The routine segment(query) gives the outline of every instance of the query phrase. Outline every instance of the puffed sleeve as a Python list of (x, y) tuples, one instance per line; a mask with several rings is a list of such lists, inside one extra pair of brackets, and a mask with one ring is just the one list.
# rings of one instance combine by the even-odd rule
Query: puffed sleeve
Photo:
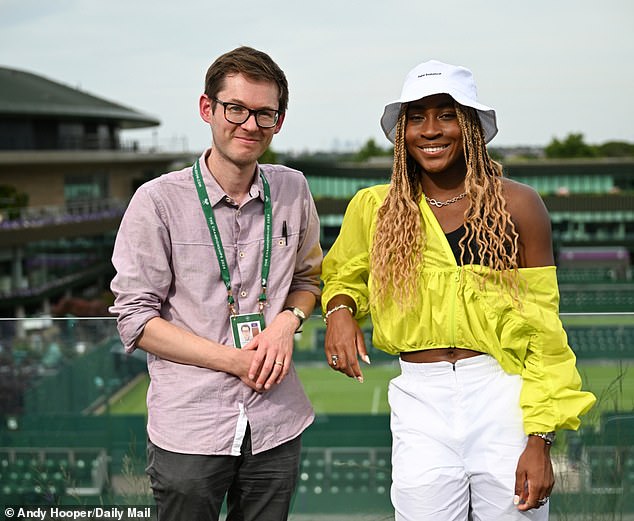
[(581, 379), (576, 367), (576, 358), (568, 343), (566, 334), (559, 317), (559, 296), (555, 267), (529, 268), (527, 280), (530, 289), (523, 310), (527, 319), (534, 327), (529, 343), (522, 374), (523, 384), (520, 401), (523, 412), (525, 433), (547, 432), (559, 429), (569, 429), (576, 430), (580, 424), (579, 417), (587, 412), (597, 400), (592, 393), (581, 391)]
[(346, 210), (339, 235), (337, 239), (325, 257), (322, 268), (322, 278), (324, 285), (322, 304), (324, 309), (330, 299), (336, 295), (347, 295), (355, 301), (357, 310), (355, 318), (360, 319), (369, 313), (369, 291), (368, 287), (370, 248), (376, 213), (381, 202), (380, 197), (375, 188), (361, 190), (352, 198)]

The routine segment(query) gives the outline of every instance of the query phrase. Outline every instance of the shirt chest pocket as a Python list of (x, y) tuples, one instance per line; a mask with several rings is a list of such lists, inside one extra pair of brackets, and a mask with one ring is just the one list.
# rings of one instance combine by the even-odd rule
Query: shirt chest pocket
[(294, 275), (296, 264), (299, 241), (299, 233), (288, 233), (285, 235), (273, 235), (271, 254), (271, 264), (269, 276), (269, 285), (268, 292), (271, 297), (282, 296), (285, 298)]

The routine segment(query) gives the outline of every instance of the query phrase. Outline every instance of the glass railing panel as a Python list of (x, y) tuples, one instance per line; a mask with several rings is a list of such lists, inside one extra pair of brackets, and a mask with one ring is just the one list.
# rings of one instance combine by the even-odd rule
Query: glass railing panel
[[(50, 318), (0, 319), (0, 496), (4, 501), (72, 504), (99, 501), (105, 504), (153, 504), (144, 472), (147, 374), (144, 353), (140, 350), (131, 355), (124, 354), (114, 318)], [(365, 381), (362, 385), (333, 371), (326, 365), (323, 349), (325, 324), (316, 314), (305, 323), (302, 333), (296, 336), (295, 366), (317, 414), (315, 423), (305, 432), (299, 483), (292, 512), (297, 516), (335, 515), (364, 514), (364, 519), (383, 519), (390, 515), (390, 442), (387, 384), (399, 371), (397, 360), (372, 346), (371, 322), (362, 325), (373, 365), (363, 367)], [(575, 519), (591, 519), (590, 512), (618, 513), (631, 511), (626, 499), (634, 488), (634, 367), (634, 313), (565, 313), (561, 315), (585, 388), (597, 394), (598, 404), (586, 417), (579, 432), (562, 431), (552, 453), (558, 479), (550, 511)]]

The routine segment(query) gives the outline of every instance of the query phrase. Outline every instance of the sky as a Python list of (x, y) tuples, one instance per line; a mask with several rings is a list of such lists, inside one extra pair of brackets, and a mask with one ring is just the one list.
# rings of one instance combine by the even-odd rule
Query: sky
[(198, 115), (198, 99), (203, 90), (205, 71), (217, 56), (243, 44), (268, 52), (286, 73), (290, 89), (289, 109), (281, 132), (273, 139), (273, 149), (284, 153), (356, 149), (372, 137), (381, 147), (389, 145), (378, 124), (385, 104), (398, 98), (407, 71), (430, 58), (470, 68), (474, 73), (480, 101), (496, 109), (499, 131), (491, 146), (542, 146), (573, 133), (582, 133), (587, 143), (598, 144), (613, 140), (634, 142), (634, 3), (630, 0), (478, 0), (325, 0), (307, 2), (302, 0), (237, 1), (187, 0), (169, 1), (157, 0), (0, 0), (0, 66), (32, 72), (148, 114), (162, 121), (158, 128), (123, 132), (123, 140), (137, 140), (143, 146), (157, 145), (163, 149), (198, 151), (210, 145), (211, 131)]

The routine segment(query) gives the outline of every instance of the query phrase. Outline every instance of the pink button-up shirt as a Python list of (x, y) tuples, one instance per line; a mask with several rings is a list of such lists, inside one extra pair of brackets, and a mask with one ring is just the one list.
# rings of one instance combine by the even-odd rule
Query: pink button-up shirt
[[(131, 352), (147, 321), (158, 316), (184, 329), (226, 345), (233, 345), (225, 287), (192, 176), (192, 167), (161, 176), (143, 185), (136, 191), (122, 220), (114, 248), (113, 263), (117, 272), (111, 284), (116, 299), (111, 311), (118, 315), (118, 328), (125, 350)], [(233, 375), (200, 367), (175, 363), (148, 353), (148, 368), (151, 379), (147, 397), (149, 438), (155, 445), (174, 452), (198, 454), (236, 454), (235, 435), (246, 416), (250, 425), (253, 453), (270, 449), (296, 437), (313, 421), (314, 413), (293, 367), (280, 385), (265, 393), (256, 393)], [(281, 311), (289, 292), (307, 290), (320, 297), (319, 278), (322, 254), (319, 244), (319, 220), (306, 180), (300, 172), (278, 165), (259, 165), (270, 183), (273, 214), (273, 243), (265, 319), (268, 324)], [(264, 220), (263, 188), (260, 176), (256, 176), (247, 197), (238, 208), (214, 179), (205, 163), (206, 152), (200, 157), (200, 166), (226, 255), (238, 313), (257, 313), (257, 301), (261, 291), (261, 272)]]

